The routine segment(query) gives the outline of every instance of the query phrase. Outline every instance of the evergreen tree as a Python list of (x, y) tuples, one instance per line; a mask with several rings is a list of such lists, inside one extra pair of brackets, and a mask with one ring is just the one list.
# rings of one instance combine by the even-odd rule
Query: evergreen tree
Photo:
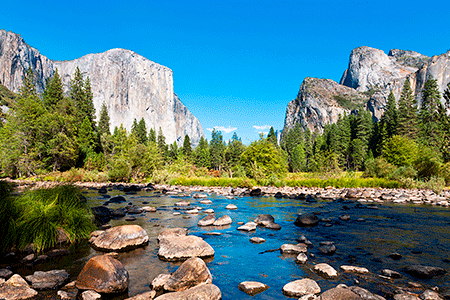
[(75, 71), (74, 75), (70, 83), (69, 94), (70, 97), (74, 103), (78, 111), (78, 117), (81, 123), (84, 118), (88, 117), (91, 124), (94, 125), (95, 123), (95, 109), (93, 103), (93, 95), (91, 89), (91, 85), (88, 77), (84, 82), (83, 76), (78, 66)]
[(211, 166), (211, 160), (208, 142), (202, 135), (199, 142), (199, 143), (195, 150), (196, 160), (195, 164), (199, 167), (203, 167), (210, 168)]
[(330, 149), (332, 153), (336, 153), (338, 157), (339, 166), (347, 169), (350, 167), (349, 162), (350, 146), (352, 137), (351, 116), (343, 115), (345, 116), (340, 116), (336, 124), (336, 130), (335, 147)]
[(190, 159), (192, 155), (192, 148), (190, 139), (188, 135), (186, 134), (183, 142), (182, 151), (183, 155), (187, 158)]
[(443, 97), (445, 101), (445, 107), (449, 112), (450, 110), (450, 81), (447, 85), (447, 87), (444, 92), (443, 95)]
[(276, 135), (273, 127), (271, 127), (268, 134), (267, 139), (270, 142), (275, 146), (277, 147), (278, 146), (278, 142), (277, 137)]
[(94, 133), (92, 129), (92, 126), (90, 122), (88, 117), (86, 116), (83, 121), (78, 131), (78, 144), (82, 153), (85, 154), (82, 156), (85, 156), (89, 151), (93, 151), (93, 147), (95, 142), (94, 137)]
[(231, 176), (236, 169), (239, 165), (240, 159), (240, 157), (245, 150), (245, 147), (242, 142), (241, 139), (237, 136), (236, 132), (234, 132), (232, 137), (226, 148), (225, 153), (225, 159), (227, 167)]
[(151, 142), (156, 143), (156, 133), (154, 129), (152, 128), (150, 128), (148, 136), (148, 141)]
[(400, 135), (405, 136), (411, 139), (415, 139), (417, 137), (418, 127), (418, 118), (417, 103), (415, 98), (413, 95), (409, 79), (406, 79), (402, 91), (398, 104), (397, 129), (397, 133)]
[(35, 83), (33, 70), (32, 70), (30, 66), (27, 70), (23, 79), (23, 85), (20, 89), (19, 93), (22, 98), (33, 97), (37, 96), (36, 87), (36, 83)]
[(422, 93), (423, 96), (419, 114), (421, 125), (421, 137), (423, 141), (428, 143), (434, 147), (440, 148), (442, 134), (440, 120), (440, 114), (443, 110), (441, 106), (442, 106), (440, 99), (441, 98), (436, 79), (430, 77), (425, 83)]
[(396, 100), (394, 95), (392, 91), (391, 91), (388, 97), (386, 109), (381, 119), (381, 123), (382, 129), (383, 140), (386, 140), (391, 137), (397, 133), (397, 127), (398, 111), (396, 105)]
[(224, 160), (225, 145), (224, 145), (222, 133), (214, 128), (213, 129), (211, 135), (210, 147), (210, 151), (212, 168), (215, 170), (221, 170), (222, 166), (223, 166)]
[(59, 77), (58, 69), (56, 69), (54, 74), (52, 77), (48, 78), (46, 83), (46, 87), (44, 91), (43, 96), (44, 105), (49, 109), (53, 110), (62, 102), (64, 98), (64, 94), (62, 81), (60, 75)]
[(165, 160), (168, 156), (168, 146), (167, 146), (165, 141), (165, 137), (163, 134), (161, 127), (159, 127), (159, 129), (157, 139), (157, 144), (162, 157)]
[(100, 117), (97, 130), (100, 136), (101, 136), (104, 134), (111, 135), (110, 128), (110, 116), (109, 118), (107, 107), (105, 102), (103, 102), (101, 108), (100, 113)]
[(175, 161), (178, 157), (180, 150), (179, 152), (178, 146), (175, 140), (173, 143), (169, 145), (168, 154), (168, 156), (171, 161)]
[(146, 128), (145, 121), (142, 117), (138, 123), (135, 117), (132, 125), (131, 132), (136, 138), (139, 144), (146, 144), (147, 142), (147, 132)]

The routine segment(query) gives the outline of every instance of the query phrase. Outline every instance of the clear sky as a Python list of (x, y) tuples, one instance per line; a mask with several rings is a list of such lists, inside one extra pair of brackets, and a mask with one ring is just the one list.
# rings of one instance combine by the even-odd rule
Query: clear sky
[(246, 144), (258, 138), (259, 132), (267, 132), (271, 125), (277, 130), (282, 130), (287, 105), (297, 94), (304, 77), (330, 78), (338, 82), (346, 68), (351, 50), (360, 46), (370, 46), (387, 52), (394, 48), (416, 51), (429, 56), (442, 54), (450, 48), (450, 1), (300, 1), (176, 1), (164, 0), (154, 1), (116, 0), (100, 1), (91, 0), (59, 1), (2, 0), (0, 6), (1, 11), (0, 28), (20, 34), (27, 43), (52, 60), (72, 60), (90, 53), (98, 53), (114, 48), (125, 48), (172, 69), (174, 76), (174, 89), (180, 99), (201, 122), (206, 136), (210, 140), (210, 129), (215, 127), (222, 131), (225, 140), (229, 140), (235, 130)]

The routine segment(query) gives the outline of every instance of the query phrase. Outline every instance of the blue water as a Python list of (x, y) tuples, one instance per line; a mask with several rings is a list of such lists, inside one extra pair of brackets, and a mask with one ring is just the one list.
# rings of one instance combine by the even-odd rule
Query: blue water
[[(157, 236), (165, 228), (183, 227), (189, 229), (189, 234), (200, 236), (215, 249), (215, 257), (206, 262), (213, 276), (213, 283), (221, 289), (223, 299), (289, 299), (282, 294), (282, 287), (289, 282), (306, 277), (316, 280), (323, 291), (342, 283), (353, 285), (356, 278), (361, 286), (390, 299), (396, 286), (407, 286), (409, 281), (417, 282), (426, 287), (438, 286), (442, 293), (450, 288), (450, 278), (448, 274), (425, 280), (414, 278), (401, 271), (406, 265), (419, 264), (442, 267), (450, 271), (449, 259), (450, 239), (450, 210), (438, 207), (383, 204), (373, 205), (341, 200), (329, 201), (319, 200), (313, 203), (290, 199), (260, 198), (246, 197), (233, 199), (212, 195), (208, 197), (213, 203), (209, 205), (199, 204), (200, 199), (153, 194), (142, 191), (134, 195), (126, 195), (122, 192), (109, 189), (108, 195), (122, 195), (135, 206), (154, 206), (158, 208), (157, 212), (138, 215), (136, 221), (128, 222), (123, 219), (110, 221), (111, 225), (138, 224), (148, 232), (150, 239), (148, 246), (118, 255), (119, 259), (126, 267), (130, 275), (130, 284), (127, 294), (118, 298), (124, 298), (148, 291), (151, 281), (160, 274), (174, 272), (179, 264), (161, 261), (157, 256), (158, 249)], [(215, 209), (216, 219), (226, 214), (232, 218), (233, 224), (225, 228), (212, 228), (198, 227), (197, 222), (206, 214), (192, 215), (173, 215), (175, 203), (182, 200), (190, 200), (192, 206)], [(278, 249), (284, 243), (294, 243), (303, 234), (314, 246), (308, 250), (313, 255), (305, 265), (295, 264), (295, 256), (282, 256), (279, 251), (261, 253), (267, 250)], [(78, 247), (69, 258), (62, 259), (53, 265), (49, 264), (42, 268), (65, 267), (74, 279), (88, 258), (101, 253), (84, 246)], [(252, 222), (260, 214), (271, 214), (282, 228), (278, 231), (260, 228), (250, 233), (237, 231), (237, 222)], [(323, 222), (313, 228), (301, 228), (293, 225), (298, 213), (313, 212), (320, 218), (329, 218), (333, 226), (325, 227)], [(268, 290), (253, 297), (247, 295), (238, 289), (239, 282), (252, 280), (264, 283), (270, 286)], [(339, 279), (325, 280), (311, 271), (313, 265), (324, 262), (330, 264), (340, 273)], [(340, 265), (351, 265), (365, 267), (371, 271), (371, 275), (361, 276), (339, 272)], [(332, 256), (321, 254), (318, 249), (321, 241), (334, 241), (338, 251)], [(399, 271), (405, 277), (392, 281), (381, 279), (377, 276), (384, 269)], [(93, 189), (85, 192), (91, 206), (102, 205), (106, 200)], [(267, 240), (262, 244), (252, 244), (249, 239), (256, 236)], [(399, 252), (403, 257), (399, 260), (393, 260), (388, 255), (393, 252)], [(224, 208), (232, 202), (239, 208), (231, 211)], [(341, 221), (338, 217), (344, 214), (350, 215), (350, 221)], [(204, 234), (211, 231), (220, 232), (220, 236)], [(109, 205), (110, 209), (122, 207), (126, 204)]]

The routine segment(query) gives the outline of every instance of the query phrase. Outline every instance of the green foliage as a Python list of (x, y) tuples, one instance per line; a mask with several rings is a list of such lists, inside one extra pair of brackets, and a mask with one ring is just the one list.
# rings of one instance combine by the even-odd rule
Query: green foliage
[(56, 68), (54, 75), (51, 77), (47, 79), (46, 87), (44, 91), (43, 96), (44, 105), (48, 108), (53, 110), (54, 109), (62, 102), (64, 98), (64, 94), (62, 81), (57, 69)]
[(258, 141), (252, 142), (242, 154), (241, 157), (241, 164), (245, 169), (248, 176), (253, 179), (260, 180), (272, 175), (281, 176), (285, 175), (287, 168), (285, 157), (280, 149), (276, 147), (266, 139), (261, 139)]
[(355, 188), (370, 187), (393, 188), (397, 188), (401, 187), (401, 182), (394, 180), (390, 180), (382, 178), (332, 178), (326, 179), (314, 178), (309, 179), (295, 180), (286, 180), (286, 185), (293, 187), (319, 187), (323, 188), (331, 186), (337, 188)]
[(397, 166), (411, 166), (416, 161), (418, 153), (418, 148), (416, 143), (412, 140), (404, 136), (394, 135), (386, 141), (383, 147), (383, 157), (390, 163)]
[(95, 227), (92, 222), (92, 217), (86, 204), (79, 190), (73, 186), (68, 185), (64, 185), (53, 188), (34, 190), (25, 193), (16, 200), (17, 206), (20, 212), (17, 225), (17, 244), (21, 250), (32, 243), (36, 251), (40, 252), (46, 249), (56, 246), (59, 232), (62, 229), (68, 236), (70, 242), (74, 242), (79, 240), (88, 238), (90, 233)]
[(14, 244), (17, 237), (17, 224), (16, 222), (19, 216), (19, 211), (17, 206), (12, 196), (12, 188), (10, 184), (4, 181), (0, 181), (0, 232), (2, 233), (2, 237), (0, 240), (0, 253), (3, 253), (11, 248)]
[(215, 170), (220, 170), (223, 166), (224, 162), (225, 150), (225, 145), (223, 141), (223, 137), (221, 132), (213, 128), (211, 135), (211, 139), (209, 147), (211, 160), (211, 167)]
[(95, 109), (93, 103), (93, 97), (89, 77), (87, 77), (86, 82), (83, 78), (83, 76), (79, 68), (77, 67), (70, 83), (69, 92), (70, 97), (74, 103), (77, 110), (77, 117), (80, 122), (81, 123), (84, 118), (87, 117), (92, 125), (96, 124), (95, 123)]
[(104, 134), (106, 134), (110, 135), (110, 118), (108, 114), (108, 110), (105, 102), (103, 102), (101, 107), (100, 114), (100, 118), (98, 124), (98, 128), (97, 130), (100, 136)]
[(415, 168), (418, 173), (418, 177), (422, 179), (429, 179), (433, 177), (439, 177), (442, 166), (442, 158), (441, 153), (437, 150), (425, 145), (421, 145), (420, 150), (414, 163)]
[(186, 158), (190, 159), (192, 155), (192, 151), (191, 142), (189, 137), (190, 136), (186, 134), (184, 138), (183, 145), (181, 149), (181, 151), (185, 157)]
[(199, 177), (179, 177), (169, 182), (174, 185), (195, 186), (215, 186), (230, 187), (251, 188), (256, 185), (255, 181), (248, 178), (219, 178), (215, 177), (211, 178)]
[(200, 139), (199, 144), (196, 148), (195, 150), (195, 154), (196, 158), (195, 157), (195, 162), (198, 167), (204, 167), (208, 168), (211, 167), (211, 159), (208, 141), (202, 136)]
[(9, 107), (15, 102), (15, 98), (18, 96), (16, 94), (12, 92), (4, 86), (5, 85), (0, 84), (0, 106), (3, 105)]
[(278, 146), (278, 142), (277, 137), (276, 135), (273, 127), (271, 127), (267, 136), (267, 140), (273, 144), (274, 146)]
[(138, 124), (135, 118), (132, 126), (131, 133), (131, 134), (135, 135), (136, 139), (137, 139), (138, 143), (142, 144), (146, 144), (148, 140), (147, 135), (147, 131), (145, 123), (145, 121), (142, 117)]
[(398, 104), (397, 131), (399, 135), (407, 136), (408, 138), (413, 139), (417, 137), (418, 127), (418, 116), (417, 103), (413, 95), (409, 79), (406, 79), (403, 88)]
[(365, 164), (366, 168), (365, 169), (364, 175), (367, 177), (382, 178), (389, 178), (394, 172), (396, 168), (395, 166), (386, 161), (387, 160), (383, 157), (377, 157), (379, 158), (372, 159), (368, 159)]
[(119, 157), (117, 158), (113, 158), (111, 162), (109, 163), (108, 168), (108, 175), (109, 179), (113, 182), (128, 182), (129, 179), (132, 171), (131, 166), (129, 161), (123, 157)]

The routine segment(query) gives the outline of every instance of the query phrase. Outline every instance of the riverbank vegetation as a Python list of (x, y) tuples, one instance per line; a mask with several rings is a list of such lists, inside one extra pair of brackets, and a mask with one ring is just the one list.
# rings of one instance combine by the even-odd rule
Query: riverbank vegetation
[(56, 246), (60, 243), (73, 243), (88, 238), (90, 233), (95, 229), (91, 213), (87, 206), (86, 199), (83, 197), (78, 188), (70, 185), (62, 185), (52, 188), (34, 190), (25, 192), (18, 196), (12, 194), (12, 188), (6, 181), (0, 181), (0, 232), (2, 232), (2, 237), (0, 240), (0, 253), (13, 249), (22, 250), (31, 245), (37, 253)]
[(209, 142), (204, 136), (194, 148), (189, 136), (185, 136), (182, 144), (167, 144), (161, 128), (147, 128), (144, 120), (135, 120), (130, 133), (122, 126), (116, 127), (111, 134), (107, 107), (103, 103), (98, 122), (95, 115), (89, 78), (85, 78), (77, 68), (70, 85), (68, 96), (64, 94), (61, 80), (57, 71), (48, 81), (43, 95), (36, 94), (32, 72), (28, 71), (23, 88), (10, 104), (8, 113), (0, 124), (0, 172), (2, 177), (71, 182), (82, 181), (104, 182), (109, 181), (140, 182), (214, 186), (246, 186), (265, 185), (284, 186), (385, 187), (430, 188), (437, 191), (450, 184), (450, 119), (446, 112), (450, 109), (450, 84), (441, 96), (435, 79), (429, 78), (422, 93), (421, 104), (417, 103), (407, 79), (400, 97), (397, 101), (392, 92), (389, 96), (386, 111), (380, 121), (374, 122), (370, 113), (360, 106), (348, 114), (341, 115), (337, 123), (325, 125), (322, 132), (316, 131), (312, 132), (298, 123), (278, 137), (272, 127), (268, 134), (245, 146), (235, 132), (230, 141), (224, 141), (221, 131), (213, 130)]

